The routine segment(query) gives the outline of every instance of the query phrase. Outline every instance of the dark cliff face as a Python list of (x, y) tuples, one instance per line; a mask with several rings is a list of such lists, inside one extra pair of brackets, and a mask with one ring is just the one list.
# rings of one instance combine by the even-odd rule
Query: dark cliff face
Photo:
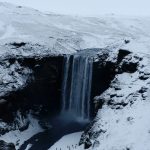
[(60, 110), (60, 105), (61, 87), (62, 73), (63, 57), (49, 57), (45, 58), (34, 60), (31, 59), (20, 62), (23, 64), (21, 65), (28, 65), (33, 71), (33, 79), (30, 84), (26, 87), (23, 98), (24, 97), (27, 100), (31, 108), (33, 105), (42, 105), (43, 109), (49, 111), (47, 112), (51, 114), (58, 113)]
[[(12, 92), (11, 93), (7, 95), (2, 97), (2, 99), (6, 100), (6, 103), (2, 104), (4, 105), (3, 109), (0, 113), (2, 119), (7, 122), (12, 121), (13, 121), (15, 112), (18, 110), (20, 110), (24, 116), (29, 110), (32, 110), (36, 114), (52, 115), (58, 113), (60, 110), (60, 105), (61, 87), (62, 73), (63, 57), (59, 56), (60, 57), (53, 57), (37, 58), (25, 58), (19, 59), (17, 60), (21, 66), (30, 68), (33, 71), (31, 79), (28, 82), (25, 88)], [(8, 60), (13, 64), (16, 60), (12, 59)]]
[[(111, 82), (114, 78), (117, 73), (119, 73), (120, 70), (121, 73), (121, 68), (118, 72), (116, 70), (121, 62), (125, 57), (126, 56), (132, 53), (126, 50), (122, 50), (122, 49), (118, 51), (118, 56), (116, 53), (116, 58), (113, 58), (116, 60), (110, 61), (106, 59), (110, 57), (108, 53), (106, 53), (99, 57), (99, 60), (93, 63), (93, 71), (92, 84), (91, 99), (91, 103), (92, 107), (91, 112), (92, 117), (95, 117), (96, 114), (98, 109), (100, 109), (102, 106), (104, 101), (102, 100), (98, 102), (100, 103), (95, 103), (94, 97), (98, 95), (100, 95), (106, 90), (110, 87)], [(124, 73), (126, 69), (127, 71), (131, 70), (133, 71), (136, 70), (137, 63), (136, 65), (136, 63), (132, 65), (131, 63), (129, 64), (124, 63), (122, 69)]]
[(97, 112), (97, 107), (100, 108), (102, 107), (103, 103), (103, 101), (97, 105), (96, 103), (95, 105), (94, 98), (95, 96), (100, 95), (106, 90), (109, 88), (111, 82), (115, 76), (115, 74), (116, 64), (112, 62), (107, 61), (105, 65), (100, 62), (95, 62), (93, 65), (93, 74), (92, 83), (91, 100), (91, 106), (92, 104), (91, 114), (92, 118), (95, 117), (95, 116)]
[[(64, 56), (52, 56), (54, 57), (34, 58), (20, 58), (18, 59), (14, 58), (10, 58), (9, 61), (12, 65), (16, 61), (23, 67), (27, 67), (32, 70), (32, 73), (30, 79), (24, 88), (10, 93), (0, 98), (5, 101), (0, 106), (4, 109), (1, 109), (0, 114), (1, 118), (6, 122), (12, 122), (16, 114), (17, 110), (21, 111), (21, 115), (25, 117), (31, 109), (33, 114), (40, 117), (47, 116), (51, 117), (60, 113), (62, 101), (61, 103), (61, 90), (63, 74), (64, 62)], [(116, 64), (110, 61), (106, 62), (106, 60), (109, 56), (107, 52), (100, 54), (98, 61), (93, 63), (93, 75), (92, 79), (91, 100), (91, 108), (90, 113), (92, 119), (95, 115), (95, 106), (93, 98), (97, 95), (99, 95), (105, 91), (109, 86), (111, 82), (115, 75), (115, 70)]]
[[(22, 67), (27, 67), (32, 70), (32, 73), (30, 79), (24, 88), (10, 93), (0, 98), (1, 99), (0, 108), (1, 106), (0, 115), (4, 122), (12, 122), (16, 114), (17, 110), (21, 111), (21, 114), (26, 117), (26, 115), (31, 109), (33, 114), (40, 117), (47, 116), (51, 117), (60, 113), (61, 107), (61, 87), (63, 75), (64, 60), (64, 56), (52, 56), (54, 57), (34, 58), (18, 58), (20, 59), (12, 58), (9, 59), (10, 64), (14, 64), (16, 60)], [(105, 91), (109, 87), (111, 82), (115, 76), (116, 72), (116, 67), (124, 57), (130, 53), (130, 52), (124, 50), (120, 50), (116, 61), (112, 62), (106, 60), (109, 56), (108, 52), (105, 52), (100, 55), (98, 61), (94, 62), (93, 65), (92, 87), (91, 90), (91, 108), (90, 113), (92, 118), (94, 117), (97, 109), (97, 107), (101, 108), (103, 101), (97, 105), (95, 103), (93, 98), (97, 95), (99, 95)]]

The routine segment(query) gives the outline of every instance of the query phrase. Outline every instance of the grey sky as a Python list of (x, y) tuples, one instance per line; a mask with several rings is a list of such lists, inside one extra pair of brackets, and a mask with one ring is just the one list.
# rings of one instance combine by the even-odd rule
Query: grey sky
[(58, 13), (69, 14), (88, 15), (93, 15), (108, 14), (112, 13), (116, 14), (133, 15), (150, 15), (150, 0), (0, 0), (0, 2), (3, 1), (5, 1), (13, 3), (20, 5), (28, 6), (34, 8), (44, 11), (56, 12)]

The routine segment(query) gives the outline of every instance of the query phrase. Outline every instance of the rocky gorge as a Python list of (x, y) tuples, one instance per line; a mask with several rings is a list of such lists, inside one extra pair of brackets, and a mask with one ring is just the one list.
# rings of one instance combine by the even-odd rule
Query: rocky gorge
[[(0, 95), (0, 149), (5, 150), (23, 150), (27, 149), (34, 150), (60, 150), (73, 150), (71, 149), (81, 150), (85, 149), (92, 150), (149, 150), (150, 147), (149, 142), (149, 104), (150, 65), (149, 38), (150, 32), (149, 28), (150, 18), (122, 18), (118, 16), (109, 16), (97, 18), (91, 17), (82, 17), (52, 14), (45, 14), (33, 9), (16, 6), (6, 3), (0, 3)], [(59, 141), (63, 136), (72, 133), (82, 131), (81, 136), (77, 138), (78, 143), (72, 143), (68, 140), (63, 142), (63, 148)]]

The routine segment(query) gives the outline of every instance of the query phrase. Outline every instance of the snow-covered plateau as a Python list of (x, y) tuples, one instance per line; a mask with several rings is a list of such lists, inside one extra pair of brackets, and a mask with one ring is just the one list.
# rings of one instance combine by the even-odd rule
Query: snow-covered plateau
[[(77, 150), (150, 150), (150, 66), (150, 17), (139, 17), (107, 15), (96, 17), (84, 17), (64, 15), (49, 13), (43, 13), (37, 10), (32, 9), (7, 3), (0, 3), (0, 150)], [(66, 125), (70, 114), (65, 116), (67, 119), (61, 123), (62, 116), (54, 118), (62, 110), (60, 99), (61, 95), (64, 90), (63, 99), (65, 99), (64, 110), (69, 112), (77, 112), (78, 116), (82, 113), (83, 120), (85, 114), (91, 114), (90, 123), (85, 122), (86, 126), (81, 123), (79, 117), (76, 121), (74, 116), (70, 117), (72, 122)], [(87, 91), (91, 90), (91, 94), (85, 92), (86, 86), (90, 85), (90, 80), (94, 81)], [(75, 102), (80, 102), (80, 100), (74, 101), (77, 97), (82, 97), (82, 101), (79, 107)], [(83, 91), (79, 94), (78, 86), (82, 86)], [(91, 63), (87, 57), (92, 59), (93, 66), (87, 66)], [(93, 74), (93, 79), (88, 73), (88, 68)], [(88, 98), (91, 97), (88, 105), (84, 106)], [(69, 72), (74, 72), (78, 75), (73, 75)], [(64, 85), (62, 91), (62, 76)], [(69, 76), (63, 77), (64, 73)], [(67, 93), (70, 87), (71, 92)], [(73, 100), (68, 99), (69, 95)], [(78, 83), (83, 78), (82, 83)], [(89, 82), (87, 85), (84, 81)], [(74, 110), (73, 105), (77, 109)]]

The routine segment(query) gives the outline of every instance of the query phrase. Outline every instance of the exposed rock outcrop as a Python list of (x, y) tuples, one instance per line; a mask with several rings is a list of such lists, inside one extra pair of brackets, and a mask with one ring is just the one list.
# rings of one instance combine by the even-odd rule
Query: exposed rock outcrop
[(28, 119), (28, 115), (31, 114), (37, 117), (44, 118), (50, 115), (55, 115), (53, 114), (59, 113), (60, 109), (61, 81), (63, 56), (56, 56), (58, 57), (28, 58), (10, 58), (0, 63), (1, 71), (0, 75), (2, 82), (0, 85), (0, 124), (1, 124), (0, 129), (0, 136), (12, 130), (18, 130), (23, 131), (27, 129), (30, 123)]
[(0, 141), (0, 150), (16, 150), (15, 147), (16, 146), (12, 143), (7, 143), (1, 140)]

